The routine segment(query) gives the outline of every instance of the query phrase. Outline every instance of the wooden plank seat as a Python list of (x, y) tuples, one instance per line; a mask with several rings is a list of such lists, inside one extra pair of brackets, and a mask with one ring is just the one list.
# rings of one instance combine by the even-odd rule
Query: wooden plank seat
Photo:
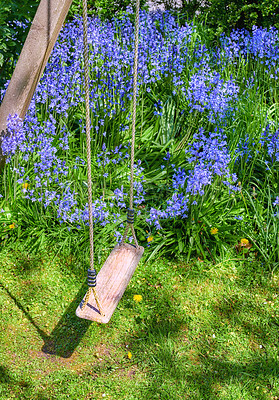
[(136, 247), (127, 243), (120, 245), (116, 245), (102, 267), (97, 276), (96, 290), (104, 315), (102, 316), (97, 306), (93, 292), (91, 292), (87, 305), (82, 310), (82, 307), (85, 297), (84, 298), (76, 310), (76, 314), (78, 317), (102, 323), (108, 323), (124, 292), (137, 266), (144, 251), (144, 247)]

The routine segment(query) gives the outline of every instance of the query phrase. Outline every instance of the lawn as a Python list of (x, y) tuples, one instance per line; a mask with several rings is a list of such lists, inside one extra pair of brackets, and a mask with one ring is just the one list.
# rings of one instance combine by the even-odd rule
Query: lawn
[(274, 400), (279, 398), (279, 369), (278, 348), (279, 304), (278, 276), (259, 272), (252, 263), (228, 258), (216, 265), (198, 260), (189, 263), (163, 258), (147, 263), (142, 260), (109, 324), (100, 324), (78, 319), (75, 315), (75, 310), (86, 290), (83, 277), (76, 273), (78, 267), (74, 258), (59, 257), (49, 249), (45, 254), (35, 255), (19, 250), (2, 251), (0, 264), (1, 344), (0, 356), (1, 364), (1, 399), (103, 399), (211, 399), (238, 400), (259, 399)]

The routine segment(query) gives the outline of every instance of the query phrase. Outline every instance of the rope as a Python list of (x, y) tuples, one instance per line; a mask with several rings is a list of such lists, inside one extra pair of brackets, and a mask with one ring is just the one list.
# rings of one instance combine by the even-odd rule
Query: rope
[[(88, 47), (87, 4), (87, 0), (83, 0), (83, 36), (84, 58), (84, 63), (85, 95), (86, 117), (86, 136), (88, 181), (88, 199), (89, 221), (90, 256), (90, 268), (89, 273), (95, 271), (94, 266), (94, 242), (92, 206), (92, 190), (91, 167), (91, 150), (90, 119), (89, 87), (89, 66)], [(136, 0), (135, 38), (134, 62), (133, 85), (133, 103), (132, 126), (131, 160), (130, 179), (130, 194), (127, 224), (121, 243), (123, 245), (130, 227), (131, 229), (134, 241), (137, 248), (139, 247), (135, 233), (133, 224), (134, 220), (133, 200), (134, 180), (134, 169), (135, 147), (136, 114), (137, 81), (138, 65), (138, 54), (139, 32), (139, 18), (140, 0)], [(90, 286), (87, 292), (81, 308), (83, 311), (89, 300), (91, 292), (93, 292), (97, 306), (101, 314), (104, 315), (100, 306), (99, 300), (94, 286)]]
[[(90, 127), (91, 123), (90, 118), (89, 88), (89, 66), (88, 43), (88, 29), (87, 4), (87, 0), (83, 0), (83, 40), (84, 62), (85, 98), (86, 116), (86, 137), (87, 159), (87, 171), (88, 193), (88, 201), (89, 223), (89, 230), (90, 252), (90, 268), (93, 272), (94, 268), (94, 243), (93, 220), (92, 193), (91, 163), (91, 137), (90, 133), (91, 129)], [(86, 295), (85, 300), (81, 308), (83, 310), (88, 302), (90, 295), (91, 291), (93, 292), (95, 299), (101, 315), (103, 314), (95, 288), (96, 287), (89, 287)]]
[[(131, 153), (131, 157), (130, 180), (130, 192), (129, 207), (132, 211), (133, 207), (134, 173), (135, 142), (136, 118), (137, 89), (138, 64), (138, 55), (139, 33), (139, 18), (140, 0), (136, 0), (136, 7), (135, 30), (135, 42), (134, 57), (133, 80), (133, 102), (132, 125), (132, 134)], [(123, 236), (122, 238), (121, 245), (123, 245), (128, 233), (130, 227), (131, 228), (132, 234), (135, 244), (137, 248), (139, 247), (135, 233), (133, 223), (128, 222)]]

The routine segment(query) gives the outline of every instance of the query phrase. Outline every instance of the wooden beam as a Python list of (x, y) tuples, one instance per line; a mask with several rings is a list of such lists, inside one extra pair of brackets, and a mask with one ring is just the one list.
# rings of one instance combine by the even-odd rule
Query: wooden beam
[(41, 0), (26, 40), (0, 108), (0, 168), (4, 166), (5, 158), (2, 154), (1, 147), (2, 138), (6, 131), (6, 122), (9, 115), (18, 114), (23, 120), (28, 109), (34, 93), (48, 60), (73, 0)]

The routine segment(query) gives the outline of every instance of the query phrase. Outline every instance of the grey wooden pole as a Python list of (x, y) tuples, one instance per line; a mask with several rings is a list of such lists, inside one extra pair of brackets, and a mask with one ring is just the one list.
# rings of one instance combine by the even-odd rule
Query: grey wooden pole
[(34, 93), (48, 60), (73, 0), (41, 0), (16, 66), (0, 108), (0, 169), (4, 167), (5, 159), (1, 150), (1, 141), (6, 132), (6, 124), (7, 116), (17, 114), (23, 120), (28, 109)]

